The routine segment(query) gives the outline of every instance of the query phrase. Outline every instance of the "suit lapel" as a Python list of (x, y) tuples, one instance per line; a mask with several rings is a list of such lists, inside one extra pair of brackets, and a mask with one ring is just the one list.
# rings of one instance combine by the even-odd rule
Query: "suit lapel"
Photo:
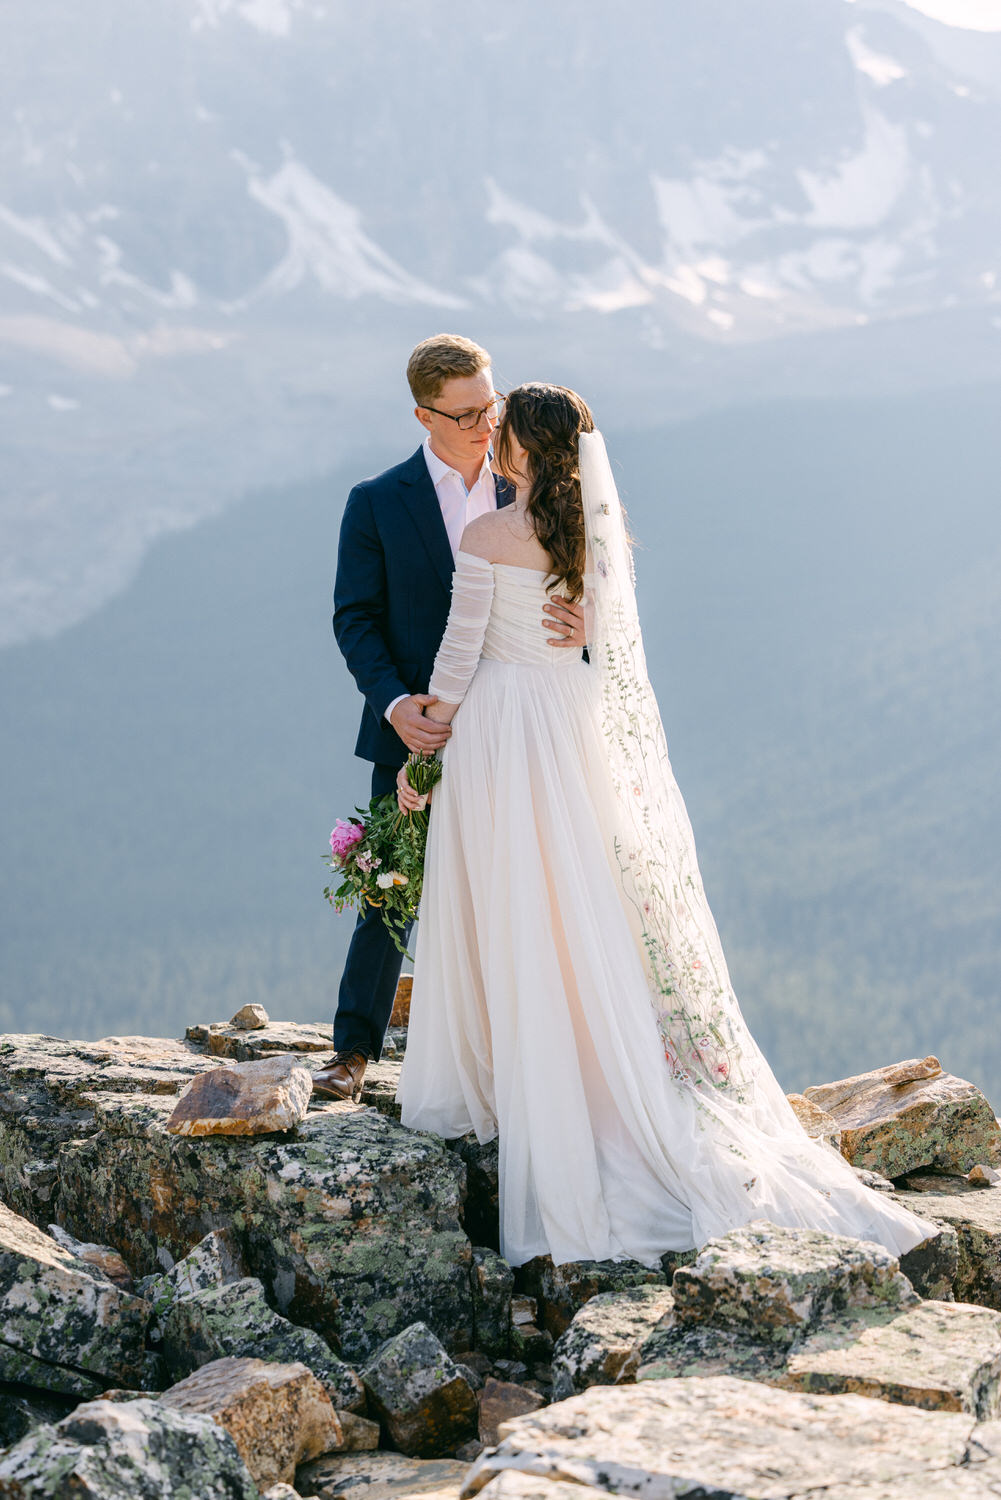
[(514, 502), (516, 495), (515, 487), (500, 476), (495, 474), (495, 486), (497, 506), (500, 509)]
[(416, 525), (419, 534), (431, 561), (447, 593), (451, 592), (454, 563), (448, 536), (435, 489), (424, 457), (423, 448), (419, 448), (405, 466), (401, 476), (401, 493), (403, 501)]
[[(400, 475), (402, 499), (415, 523), (429, 557), (446, 591), (450, 593), (455, 563), (437, 495), (427, 467), (422, 446), (404, 466)], [(496, 507), (501, 508), (512, 503), (515, 498), (515, 487), (495, 474)]]

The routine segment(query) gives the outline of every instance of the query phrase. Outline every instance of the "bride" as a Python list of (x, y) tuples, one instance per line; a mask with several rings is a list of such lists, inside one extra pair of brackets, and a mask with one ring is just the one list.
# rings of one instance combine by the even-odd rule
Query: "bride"
[[(582, 398), (558, 385), (526, 384), (511, 392), (495, 441), (495, 465), (517, 488), (516, 502), (467, 526), (457, 555), (450, 615), (431, 679), (429, 717), (454, 724), (430, 821), (407, 1047), (397, 1096), (405, 1125), (453, 1138), (473, 1130), (481, 1143), (499, 1136), (500, 1249), (512, 1265), (549, 1253), (555, 1262), (630, 1258), (655, 1266), (665, 1250), (689, 1249), (755, 1218), (875, 1240), (900, 1255), (934, 1230), (890, 1199), (863, 1186), (839, 1153), (807, 1137), (742, 1019), (698, 870), (692, 831), (670, 766), (658, 707), (647, 675), (634, 592), (630, 543), (602, 439)], [(590, 662), (546, 644), (537, 627), (548, 590), (557, 589), (586, 606)], [(400, 805), (417, 801), (401, 772)]]

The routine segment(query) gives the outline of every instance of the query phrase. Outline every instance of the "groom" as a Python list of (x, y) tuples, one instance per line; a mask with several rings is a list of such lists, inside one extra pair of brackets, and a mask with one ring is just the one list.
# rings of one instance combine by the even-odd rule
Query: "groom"
[[(395, 791), (397, 774), (409, 751), (434, 752), (446, 743), (452, 730), (425, 717), (424, 709), (436, 701), (425, 692), (448, 616), (455, 553), (465, 526), (478, 516), (514, 501), (514, 488), (490, 470), (491, 439), (501, 414), (487, 351), (463, 336), (440, 334), (420, 342), (409, 359), (407, 376), (425, 438), (410, 459), (352, 488), (341, 524), (334, 598), (333, 632), (365, 701), (355, 754), (373, 763), (372, 797)], [(379, 1058), (403, 961), (377, 909), (369, 908), (358, 917), (341, 980), (333, 1028), (334, 1057), (313, 1077), (314, 1093), (327, 1098), (359, 1098), (367, 1061)], [(582, 610), (554, 595), (545, 610), (553, 619), (540, 622), (554, 645), (583, 650), (585, 639)]]

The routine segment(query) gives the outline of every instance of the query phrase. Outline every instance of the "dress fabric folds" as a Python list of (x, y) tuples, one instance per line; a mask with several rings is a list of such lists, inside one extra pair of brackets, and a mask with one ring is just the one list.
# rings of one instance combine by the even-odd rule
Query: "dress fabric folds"
[(773, 1078), (767, 1109), (745, 1120), (740, 1110), (719, 1111), (673, 1078), (651, 1004), (647, 975), (624, 902), (615, 848), (614, 803), (594, 670), (573, 652), (545, 644), (546, 573), (492, 562), (459, 551), (449, 621), (429, 688), (442, 700), (459, 704), (433, 801), (417, 940), (408, 1043), (397, 1096), (404, 1125), (453, 1138), (473, 1130), (481, 1143), (499, 1136), (501, 1252), (512, 1265), (549, 1253), (555, 1262), (631, 1258), (654, 1267), (666, 1250), (690, 1249), (755, 1218), (876, 1240), (897, 1255), (924, 1240), (933, 1228), (894, 1202), (864, 1187), (838, 1153), (807, 1138)]

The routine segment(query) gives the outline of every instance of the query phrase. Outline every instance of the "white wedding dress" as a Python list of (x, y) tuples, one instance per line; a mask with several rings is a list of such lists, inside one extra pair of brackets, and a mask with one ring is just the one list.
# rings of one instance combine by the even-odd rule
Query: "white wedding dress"
[[(600, 638), (591, 666), (568, 650), (548, 646), (540, 626), (547, 574), (458, 553), (451, 611), (429, 689), (443, 701), (459, 704), (432, 804), (407, 1045), (398, 1093), (403, 1124), (451, 1138), (473, 1131), (482, 1143), (499, 1136), (500, 1249), (512, 1265), (548, 1252), (555, 1262), (629, 1257), (655, 1266), (666, 1249), (689, 1249), (756, 1217), (878, 1241), (897, 1255), (923, 1241), (934, 1228), (862, 1183), (836, 1151), (809, 1140), (740, 1018), (694, 860), (694, 846), (664, 748), (648, 776), (666, 776), (673, 802), (653, 831), (660, 852), (642, 853), (658, 807), (644, 804), (635, 838), (624, 827), (622, 807), (649, 792), (646, 784), (624, 785), (603, 699), (621, 707), (626, 691)], [(659, 892), (672, 909), (673, 981), (659, 987), (650, 926)], [(712, 1009), (687, 993), (682, 969), (694, 983), (712, 971)], [(628, 864), (640, 858), (651, 889), (647, 900)], [(665, 843), (671, 845), (672, 877), (655, 871)], [(678, 1025), (686, 1035), (704, 1032), (682, 1057)], [(607, 582), (602, 538), (588, 533)]]

